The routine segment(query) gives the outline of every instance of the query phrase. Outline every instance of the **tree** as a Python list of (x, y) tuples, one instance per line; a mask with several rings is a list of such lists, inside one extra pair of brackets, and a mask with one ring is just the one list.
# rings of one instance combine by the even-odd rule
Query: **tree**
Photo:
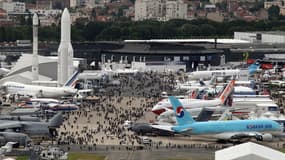
[(136, 0), (129, 0), (134, 4)]
[(270, 20), (278, 20), (280, 16), (279, 17), (280, 11), (280, 10), (279, 6), (276, 6), (275, 5), (271, 6), (268, 10), (268, 15)]
[(183, 38), (188, 38), (192, 36), (199, 36), (200, 34), (200, 28), (196, 25), (188, 24), (184, 24), (180, 29), (180, 34), (181, 34)]

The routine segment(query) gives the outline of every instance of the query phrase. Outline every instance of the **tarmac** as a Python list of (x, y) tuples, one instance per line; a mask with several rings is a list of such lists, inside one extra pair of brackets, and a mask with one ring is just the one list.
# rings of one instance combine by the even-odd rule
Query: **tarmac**
[[(58, 130), (58, 137), (52, 142), (44, 142), (43, 145), (53, 145), (58, 146), (68, 152), (84, 152), (101, 154), (107, 156), (109, 160), (117, 160), (121, 159), (132, 160), (140, 160), (175, 159), (191, 159), (204, 160), (213, 159), (215, 151), (232, 145), (234, 144), (218, 144), (215, 140), (202, 137), (192, 137), (177, 135), (173, 137), (149, 136), (152, 141), (151, 145), (141, 145), (137, 143), (134, 133), (124, 128), (123, 123), (127, 120), (135, 122), (151, 122), (155, 121), (156, 117), (151, 111), (152, 106), (159, 101), (161, 92), (165, 91), (170, 94), (174, 94), (173, 91), (177, 75), (171, 74), (161, 74), (149, 73), (143, 74), (139, 73), (134, 75), (121, 76), (117, 78), (120, 82), (120, 85), (106, 85), (102, 87), (105, 91), (96, 93), (99, 99), (95, 102), (83, 102), (80, 107), (79, 111), (65, 113), (65, 120), (63, 124)], [(285, 144), (277, 140), (277, 142), (263, 143), (274, 148), (281, 148)], [(4, 108), (5, 113), (10, 110)]]

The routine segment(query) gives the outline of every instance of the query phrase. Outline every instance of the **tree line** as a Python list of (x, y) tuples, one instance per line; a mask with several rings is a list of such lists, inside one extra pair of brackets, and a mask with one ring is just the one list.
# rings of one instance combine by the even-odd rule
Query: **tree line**
[[(227, 22), (216, 22), (204, 19), (198, 19), (189, 21), (185, 20), (172, 20), (165, 22), (153, 21), (149, 20), (137, 22), (126, 21), (116, 22), (90, 22), (86, 23), (79, 21), (72, 26), (72, 41), (89, 41), (112, 40), (139, 39), (155, 39), (186, 38), (190, 38), (233, 37), (234, 31), (272, 31), (276, 30), (285, 31), (285, 20), (276, 20), (264, 21), (248, 22), (239, 20)], [(20, 39), (28, 39), (32, 40), (32, 25), (20, 25), (22, 26), (6, 27), (0, 27), (0, 41), (14, 41)], [(43, 26), (39, 28), (39, 39), (42, 41), (59, 41), (60, 37), (60, 25), (54, 25), (50, 26)]]

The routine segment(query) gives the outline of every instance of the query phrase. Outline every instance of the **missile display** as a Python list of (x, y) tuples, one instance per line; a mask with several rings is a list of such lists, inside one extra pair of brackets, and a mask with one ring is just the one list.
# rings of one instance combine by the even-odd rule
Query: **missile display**
[(36, 12), (33, 16), (33, 49), (32, 66), (32, 75), (33, 81), (39, 80), (39, 70), (38, 53), (38, 31), (39, 21), (37, 13)]
[(67, 8), (65, 8), (62, 14), (61, 21), (61, 39), (60, 44), (58, 50), (58, 83), (59, 85), (63, 85), (73, 73), (74, 70), (73, 65), (73, 49), (71, 43), (71, 21), (69, 12)]

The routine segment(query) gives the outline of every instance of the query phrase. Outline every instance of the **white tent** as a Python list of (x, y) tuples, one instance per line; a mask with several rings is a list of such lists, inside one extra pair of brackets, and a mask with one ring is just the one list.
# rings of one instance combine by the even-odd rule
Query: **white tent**
[(275, 150), (261, 145), (250, 142), (246, 143), (244, 143), (239, 145), (230, 147), (225, 149), (220, 150), (215, 152), (215, 160), (285, 160), (285, 154), (281, 152)]

